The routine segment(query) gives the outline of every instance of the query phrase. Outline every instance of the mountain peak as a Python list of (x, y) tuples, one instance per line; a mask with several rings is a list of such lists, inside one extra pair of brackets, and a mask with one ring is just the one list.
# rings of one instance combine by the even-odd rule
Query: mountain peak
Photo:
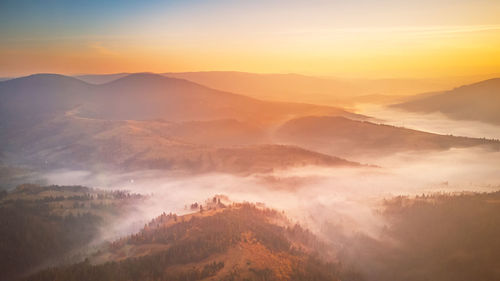
[(37, 73), (39, 74), (34, 74), (27, 76), (17, 78), (5, 81), (4, 83), (8, 84), (27, 83), (41, 83), (47, 85), (58, 83), (68, 83), (84, 85), (89, 85), (88, 83), (72, 77), (59, 74), (47, 73)]

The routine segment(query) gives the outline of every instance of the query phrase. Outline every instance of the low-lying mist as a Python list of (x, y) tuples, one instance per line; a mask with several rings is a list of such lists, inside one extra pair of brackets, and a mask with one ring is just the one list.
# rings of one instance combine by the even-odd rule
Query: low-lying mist
[[(500, 152), (487, 147), (455, 148), (442, 151), (423, 151), (359, 157), (355, 159), (372, 166), (309, 166), (286, 169), (276, 169), (270, 173), (258, 173), (242, 176), (220, 173), (190, 174), (175, 173), (162, 170), (147, 170), (123, 173), (109, 170), (56, 170), (42, 175), (47, 184), (68, 185), (81, 185), (110, 190), (118, 189), (146, 195), (147, 198), (120, 219), (102, 229), (100, 237), (96, 242), (110, 241), (139, 231), (148, 221), (164, 212), (182, 214), (193, 212), (189, 207), (194, 202), (202, 203), (215, 195), (221, 194), (236, 202), (246, 201), (263, 203), (267, 206), (284, 212), (288, 217), (309, 229), (329, 244), (340, 260), (369, 276), (368, 280), (409, 280), (407, 274), (415, 280), (423, 276), (440, 276), (441, 272), (426, 263), (420, 264), (419, 273), (406, 273), (405, 262), (411, 265), (418, 264), (411, 258), (440, 262), (449, 257), (435, 254), (433, 242), (442, 247), (443, 236), (451, 231), (460, 234), (450, 241), (457, 244), (444, 245), (443, 252), (461, 249), (462, 239), (479, 241), (491, 233), (495, 234), (496, 228), (478, 226), (478, 232), (469, 233), (466, 227), (475, 228), (475, 216), (487, 215), (492, 222), (497, 219), (495, 214), (498, 203), (482, 206), (483, 198), (470, 204), (473, 209), (471, 217), (461, 205), (468, 200), (446, 201), (442, 210), (433, 206), (433, 199), (425, 202), (411, 210), (406, 210), (406, 204), (398, 205), (398, 196), (413, 196), (446, 193), (457, 194), (463, 192), (492, 192), (500, 190)], [(498, 127), (477, 122), (458, 122), (439, 115), (416, 115), (404, 113), (395, 114), (381, 109), (377, 114), (369, 113), (385, 123), (444, 134), (477, 137), (499, 138)], [(458, 263), (465, 257), (474, 259), (477, 252), (465, 248), (466, 253), (451, 253), (453, 272), (460, 272)], [(435, 231), (425, 237), (426, 220)], [(413, 255), (415, 242), (426, 250)], [(387, 215), (387, 208), (402, 215)], [(414, 242), (412, 234), (418, 236)], [(466, 219), (462, 226), (462, 216)]]
[(470, 137), (479, 138), (500, 139), (500, 127), (498, 126), (477, 121), (463, 120), (456, 120), (448, 118), (443, 114), (438, 112), (432, 113), (420, 113), (410, 112), (385, 106), (369, 104), (359, 104), (355, 106), (357, 113), (373, 117), (377, 119), (376, 123), (381, 123), (389, 125), (397, 126), (439, 134)]
[(348, 232), (362, 232), (374, 237), (384, 224), (378, 212), (382, 199), (402, 195), (417, 195), (426, 193), (474, 191), (481, 192), (498, 190), (500, 186), (500, 153), (476, 148), (471, 149), (452, 149), (444, 152), (412, 153), (398, 154), (377, 160), (381, 167), (329, 168), (313, 166), (275, 171), (269, 174), (255, 174), (244, 177), (225, 174), (208, 174), (193, 176), (172, 175), (162, 171), (142, 171), (121, 174), (110, 172), (69, 171), (65, 170), (54, 171), (44, 175), (49, 184), (67, 185), (78, 184), (106, 189), (124, 189), (136, 193), (150, 195), (148, 200), (138, 208), (136, 212), (107, 230), (105, 236), (110, 239), (136, 231), (152, 218), (164, 212), (174, 212), (179, 214), (190, 212), (186, 207), (195, 202), (203, 203), (207, 199), (216, 194), (224, 194), (234, 201), (262, 202), (270, 207), (285, 211), (289, 217), (319, 233), (325, 223), (333, 223)]

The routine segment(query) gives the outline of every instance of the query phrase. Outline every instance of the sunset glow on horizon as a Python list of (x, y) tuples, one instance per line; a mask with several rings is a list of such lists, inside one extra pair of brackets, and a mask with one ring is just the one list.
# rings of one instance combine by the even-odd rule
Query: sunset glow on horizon
[(500, 1), (482, 1), (451, 0), (405, 2), (388, 0), (382, 1), (357, 0), (350, 4), (339, 1), (189, 1), (151, 1), (147, 4), (131, 1), (117, 1), (74, 3), (70, 1), (48, 1), (43, 5), (35, 1), (3, 1), (0, 5), (0, 76), (16, 76), (42, 72), (70, 74), (132, 72), (169, 72), (227, 70), (263, 73), (298, 73), (321, 76), (360, 77), (366, 78), (433, 77), (496, 74), (500, 68)]
[(500, 281), (500, 0), (41, 0), (0, 0), (0, 281), (107, 281), (208, 281), (213, 280), (230, 281), (380, 281)]

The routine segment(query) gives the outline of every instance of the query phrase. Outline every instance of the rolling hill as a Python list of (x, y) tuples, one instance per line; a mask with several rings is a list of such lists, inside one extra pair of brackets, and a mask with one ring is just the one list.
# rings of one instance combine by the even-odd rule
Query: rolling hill
[(322, 245), (310, 232), (297, 225), (293, 225), (279, 212), (247, 203), (226, 205), (220, 202), (220, 198), (215, 197), (211, 203), (203, 204), (204, 208), (198, 213), (181, 216), (173, 214), (163, 214), (145, 225), (144, 229), (137, 233), (119, 240), (104, 248), (84, 262), (69, 266), (50, 269), (31, 276), (26, 280), (341, 280), (352, 280), (342, 269), (341, 265), (323, 255), (321, 257), (314, 254)]
[[(200, 122), (175, 123), (159, 121), (114, 121), (80, 118), (66, 116), (17, 135), (15, 142), (11, 142), (6, 148), (12, 158), (8, 162), (28, 165), (41, 169), (73, 168), (77, 169), (100, 168), (108, 168), (124, 170), (145, 169), (160, 169), (174, 171), (183, 171), (191, 173), (220, 172), (239, 174), (247, 174), (257, 172), (268, 172), (289, 167), (309, 165), (335, 166), (339, 165), (356, 166), (353, 162), (291, 146), (266, 144), (257, 139), (252, 143), (251, 137), (256, 136), (253, 126), (245, 132), (244, 127), (231, 125), (234, 121), (221, 120)], [(201, 125), (202, 129), (208, 128), (213, 132), (224, 131), (225, 135), (215, 136), (198, 129)]]
[(66, 167), (82, 168), (151, 169), (180, 170), (191, 172), (225, 172), (245, 174), (302, 165), (354, 165), (354, 163), (295, 147), (272, 145), (268, 135), (269, 127), (283, 120), (305, 114), (340, 114), (355, 118), (362, 117), (337, 108), (304, 104), (269, 102), (211, 89), (182, 79), (167, 78), (160, 75), (142, 73), (129, 75), (105, 84), (93, 85), (74, 78), (52, 74), (41, 74), (0, 82), (0, 118), (3, 165), (13, 164), (17, 166), (28, 165), (37, 169), (46, 169)]
[(440, 112), (451, 118), (461, 120), (473, 120), (500, 125), (500, 78), (495, 78), (456, 88), (452, 90), (429, 96), (425, 96), (421, 98), (407, 102), (394, 105), (392, 107), (409, 111), (429, 113), (432, 112)]
[[(5, 135), (28, 128), (43, 121), (62, 115), (67, 111), (82, 104), (86, 101), (93, 99), (91, 97), (94, 86), (73, 78), (55, 74), (39, 74), (0, 82), (0, 128), (2, 128), (0, 134)], [(0, 138), (3, 142), (5, 138)]]
[(466, 147), (481, 146), (490, 147), (496, 150), (500, 149), (500, 142), (490, 140), (434, 134), (420, 131), (386, 125), (377, 124), (365, 121), (358, 121), (340, 117), (318, 116), (310, 116), (290, 120), (277, 129), (275, 136), (277, 140), (290, 144), (299, 145), (306, 148), (324, 153), (342, 156), (340, 157), (359, 155), (386, 155), (392, 153), (406, 151), (445, 150), (454, 147)]

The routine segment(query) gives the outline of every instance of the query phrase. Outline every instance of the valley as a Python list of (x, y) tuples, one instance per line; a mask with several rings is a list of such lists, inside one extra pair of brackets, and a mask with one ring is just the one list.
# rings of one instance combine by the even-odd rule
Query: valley
[[(432, 131), (419, 112), (409, 127), (401, 126), (392, 106), (383, 105), (394, 99), (353, 97), (353, 108), (290, 102), (261, 100), (251, 96), (217, 90), (184, 79), (149, 73), (84, 77), (87, 82), (63, 75), (39, 74), (0, 82), (1, 174), (0, 218), (4, 227), (0, 228), (0, 246), (3, 267), (1, 279), (14, 280), (280, 280), (421, 280), (427, 275), (439, 280), (469, 280), (479, 275), (491, 281), (496, 277), (496, 243), (497, 227), (496, 204), (499, 187), (500, 142), (494, 137), (481, 137), (486, 130), (495, 131), (496, 125), (475, 120), (474, 128), (464, 126), (461, 134), (451, 134), (453, 127)], [(435, 96), (425, 94), (401, 99), (410, 103)], [(443, 112), (435, 121), (442, 124), (456, 123)], [(357, 110), (372, 101), (381, 111)]]

